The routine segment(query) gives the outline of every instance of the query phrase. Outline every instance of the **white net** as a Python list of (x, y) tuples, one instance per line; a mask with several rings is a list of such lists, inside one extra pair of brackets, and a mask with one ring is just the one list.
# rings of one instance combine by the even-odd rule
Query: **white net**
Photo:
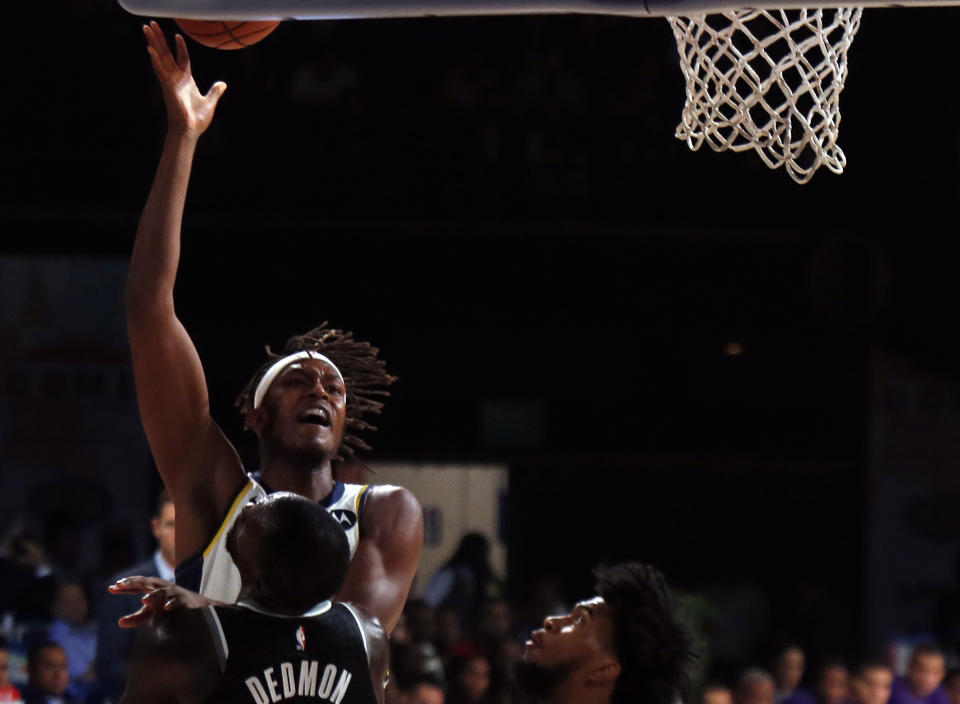
[(860, 23), (862, 8), (783, 10), (736, 10), (715, 14), (684, 17), (668, 17), (676, 39), (686, 84), (686, 103), (675, 135), (695, 151), (706, 141), (715, 151), (754, 149), (771, 169), (783, 166), (795, 181), (805, 184), (821, 165), (839, 175), (847, 162), (837, 142), (840, 120), (839, 99), (847, 73), (847, 54)]

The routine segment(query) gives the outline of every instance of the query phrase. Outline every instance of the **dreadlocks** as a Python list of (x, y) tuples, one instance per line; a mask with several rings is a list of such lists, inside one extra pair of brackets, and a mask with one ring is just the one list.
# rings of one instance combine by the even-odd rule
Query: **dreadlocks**
[(267, 370), (277, 359), (303, 350), (316, 351), (330, 358), (341, 372), (346, 388), (346, 408), (344, 436), (341, 445), (341, 453), (352, 457), (359, 450), (370, 451), (370, 446), (359, 437), (358, 433), (377, 428), (363, 418), (368, 415), (379, 415), (384, 404), (379, 399), (390, 395), (386, 388), (397, 379), (386, 372), (385, 363), (379, 356), (379, 350), (368, 343), (354, 340), (353, 333), (331, 328), (325, 322), (302, 335), (293, 336), (287, 340), (281, 353), (275, 353), (269, 346), (265, 347), (267, 359), (240, 393), (235, 403), (244, 417), (252, 410), (254, 391)]

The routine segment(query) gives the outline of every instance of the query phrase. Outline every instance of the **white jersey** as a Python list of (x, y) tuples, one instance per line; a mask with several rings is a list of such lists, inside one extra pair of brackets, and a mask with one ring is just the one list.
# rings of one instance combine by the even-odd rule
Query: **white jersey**
[[(239, 572), (226, 548), (226, 537), (243, 507), (250, 503), (256, 503), (267, 496), (268, 492), (252, 475), (248, 475), (248, 480), (236, 496), (213, 538), (202, 552), (184, 561), (176, 569), (176, 583), (213, 599), (227, 603), (235, 603), (241, 585)], [(339, 521), (347, 536), (352, 561), (359, 542), (360, 520), (368, 491), (369, 485), (346, 484), (335, 480), (332, 493), (320, 504)]]

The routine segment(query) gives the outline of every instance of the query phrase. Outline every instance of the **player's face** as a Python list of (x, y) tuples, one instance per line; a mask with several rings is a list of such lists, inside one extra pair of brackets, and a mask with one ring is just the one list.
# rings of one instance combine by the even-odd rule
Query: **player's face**
[(891, 695), (893, 676), (890, 670), (878, 667), (869, 669), (851, 681), (852, 689), (858, 704), (888, 704)]
[(62, 695), (69, 683), (69, 672), (66, 653), (61, 647), (49, 647), (41, 649), (30, 672), (31, 684), (44, 693), (50, 695)]
[(524, 659), (533, 664), (548, 667), (567, 665), (576, 666), (603, 654), (609, 654), (613, 635), (613, 627), (610, 616), (610, 610), (600, 596), (577, 604), (569, 614), (562, 616), (551, 616), (546, 618), (542, 629), (534, 631), (526, 644)]
[(346, 389), (337, 372), (330, 364), (321, 360), (308, 358), (296, 361), (286, 366), (271, 385), (263, 400), (254, 428), (263, 440), (277, 444), (282, 450), (299, 455), (318, 455), (329, 459), (335, 454), (343, 437), (346, 406)]

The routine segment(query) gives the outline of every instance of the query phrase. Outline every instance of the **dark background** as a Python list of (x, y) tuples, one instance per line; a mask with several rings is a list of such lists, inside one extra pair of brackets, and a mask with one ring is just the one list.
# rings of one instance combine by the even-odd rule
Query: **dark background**
[[(599, 560), (633, 557), (654, 561), (686, 589), (727, 577), (749, 579), (768, 593), (778, 631), (848, 650), (862, 645), (867, 458), (870, 358), (881, 349), (952, 381), (958, 374), (953, 244), (960, 149), (954, 51), (960, 9), (868, 10), (851, 53), (840, 140), (850, 164), (842, 177), (823, 171), (802, 187), (750, 154), (693, 153), (673, 136), (685, 95), (673, 38), (665, 20), (567, 16), (286, 23), (258, 46), (235, 53), (190, 46), (200, 87), (222, 78), (230, 84), (210, 132), (202, 138), (187, 208), (177, 308), (205, 360), (216, 415), (234, 438), (241, 435), (232, 400), (260, 359), (260, 348), (326, 319), (376, 343), (400, 379), (379, 426), (371, 459), (494, 459), (511, 465), (508, 535), (514, 591), (541, 570), (559, 574), (578, 595), (587, 588), (586, 567)], [(164, 113), (136, 19), (108, 1), (30, 3), (9, 14), (4, 52), (0, 254), (65, 254), (126, 258), (162, 141)], [(296, 99), (290, 85), (308, 66), (321, 81), (353, 75), (329, 94)], [(488, 427), (491, 407), (515, 412), (524, 432), (504, 433)], [(729, 342), (742, 343), (743, 355), (725, 354)]]

